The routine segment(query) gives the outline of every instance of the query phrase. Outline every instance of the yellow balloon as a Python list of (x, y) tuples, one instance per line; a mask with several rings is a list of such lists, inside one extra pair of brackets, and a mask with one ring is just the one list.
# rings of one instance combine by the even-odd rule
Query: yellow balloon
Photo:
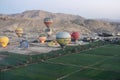
[(71, 42), (71, 38), (64, 38), (62, 39), (56, 39), (59, 44), (62, 45), (66, 45)]
[(5, 36), (0, 38), (0, 43), (2, 47), (6, 47), (7, 46), (9, 42), (9, 38)]
[(71, 42), (71, 35), (67, 32), (58, 32), (56, 35), (56, 40), (60, 45), (63, 49), (67, 44)]
[(17, 27), (15, 31), (18, 37), (21, 37), (23, 33), (23, 29), (19, 27), (18, 28)]

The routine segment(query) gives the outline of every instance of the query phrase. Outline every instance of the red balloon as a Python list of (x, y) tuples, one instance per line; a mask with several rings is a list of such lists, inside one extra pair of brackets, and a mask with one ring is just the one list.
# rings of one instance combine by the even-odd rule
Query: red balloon
[(49, 29), (50, 26), (53, 22), (54, 21), (50, 18), (46, 18), (44, 19), (44, 23)]
[(71, 36), (74, 40), (78, 40), (80, 36), (79, 32), (73, 32), (71, 35)]

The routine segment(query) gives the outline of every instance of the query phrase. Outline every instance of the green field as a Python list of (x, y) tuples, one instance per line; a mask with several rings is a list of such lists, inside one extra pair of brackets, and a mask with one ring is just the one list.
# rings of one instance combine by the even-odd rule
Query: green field
[[(107, 46), (97, 47), (93, 49), (89, 49), (84, 51), (82, 51), (72, 54), (67, 54), (62, 56), (58, 56), (53, 58), (49, 58), (44, 61), (45, 62), (40, 62), (38, 61), (34, 63), (31, 63), (25, 66), (21, 66), (17, 68), (12, 68), (9, 70), (0, 72), (0, 80), (120, 80), (120, 45), (105, 45)], [(5, 65), (10, 65), (15, 66), (19, 63), (23, 63), (29, 60), (29, 56), (21, 55), (10, 53), (1, 52), (0, 54), (8, 56), (4, 58), (4, 59), (0, 61), (0, 66), (1, 68), (7, 66)], [(40, 55), (33, 55), (35, 56), (31, 56), (33, 61), (35, 61), (42, 57), (44, 57)], [(50, 55), (52, 53), (51, 51)], [(44, 56), (45, 58), (45, 55)]]

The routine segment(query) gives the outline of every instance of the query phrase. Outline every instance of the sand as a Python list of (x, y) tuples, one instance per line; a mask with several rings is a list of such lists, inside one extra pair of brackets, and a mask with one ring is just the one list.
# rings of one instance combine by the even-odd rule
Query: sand
[(47, 43), (43, 44), (37, 43), (30, 43), (29, 48), (24, 49), (19, 47), (19, 45), (9, 45), (5, 48), (0, 47), (0, 51), (5, 51), (15, 53), (28, 55), (29, 54), (38, 54), (45, 53), (56, 50), (60, 49), (60, 46), (53, 46), (51, 47), (47, 46)]
[[(48, 53), (48, 52), (60, 49), (62, 48), (58, 45), (50, 46), (48, 46), (48, 43), (43, 43), (45, 44), (39, 43), (31, 43), (29, 44), (29, 48), (25, 49), (19, 47), (19, 43), (15, 44), (10, 44), (5, 48), (0, 47), (0, 51), (5, 51), (15, 53), (28, 55), (31, 54), (31, 55), (35, 54)], [(83, 44), (81, 45), (89, 44), (87, 43), (80, 42), (76, 44), (75, 43), (74, 41), (73, 43), (69, 44), (67, 45), (69, 46), (73, 46), (80, 45)]]

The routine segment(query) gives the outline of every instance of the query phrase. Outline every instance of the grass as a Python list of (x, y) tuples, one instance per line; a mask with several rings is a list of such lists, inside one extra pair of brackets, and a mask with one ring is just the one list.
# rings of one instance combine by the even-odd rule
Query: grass
[[(0, 80), (58, 80), (56, 79), (63, 80), (120, 80), (120, 76), (119, 78), (120, 72), (120, 46), (118, 45), (106, 45), (106, 46), (94, 48), (95, 49), (91, 49), (84, 51), (82, 51), (72, 54), (66, 54), (67, 52), (71, 53), (69, 52), (71, 51), (66, 51), (63, 53), (67, 55), (53, 57), (52, 53), (53, 54), (51, 51), (49, 55), (50, 56), (53, 58), (49, 58), (44, 61), (45, 62), (40, 62), (29, 64), (26, 66), (19, 67), (17, 68), (13, 68), (10, 70), (5, 71), (0, 73)], [(4, 64), (5, 65), (10, 64), (8, 65), (14, 64), (15, 66), (15, 64), (29, 60), (29, 56), (15, 54), (5, 53), (0, 53), (1, 54), (7, 55), (7, 57), (1, 61), (0, 62), (1, 65), (0, 66)], [(49, 54), (43, 55), (43, 54), (41, 55), (37, 55), (31, 56), (33, 61), (36, 61), (37, 59), (46, 57)], [(58, 53), (60, 52), (62, 55), (62, 51), (58, 50), (58, 52), (56, 52), (54, 53)], [(71, 49), (72, 51), (72, 47), (70, 47)]]
[(69, 77), (64, 78), (63, 80), (120, 80), (120, 75), (119, 77), (120, 73), (111, 71), (95, 70), (96, 69), (85, 69), (83, 70), (82, 70), (74, 74), (69, 76)]
[(120, 56), (115, 57), (117, 56), (113, 57), (104, 61), (105, 62), (102, 62), (94, 66), (95, 67), (99, 68), (100, 69), (104, 69), (109, 71), (113, 71), (120, 72)]
[(87, 66), (93, 64), (94, 64), (103, 60), (107, 58), (106, 56), (93, 55), (89, 54), (71, 54), (69, 55), (65, 55), (67, 56), (60, 57), (53, 59), (48, 60), (48, 62), (59, 63), (61, 63), (71, 65), (83, 66)]
[(90, 51), (86, 51), (82, 53), (90, 54), (101, 55), (105, 56), (109, 56), (120, 55), (119, 51), (120, 53), (120, 46), (118, 45), (105, 45), (107, 46), (97, 48), (95, 49), (91, 49)]
[(0, 67), (9, 66), (14, 66), (21, 63), (25, 63), (28, 59), (28, 56), (23, 55), (19, 54), (12, 53), (6, 52), (0, 52), (0, 55), (6, 56), (1, 60), (0, 61)]
[(78, 69), (80, 68), (78, 67), (67, 66), (58, 64), (43, 63), (37, 63), (39, 64), (32, 64), (26, 67), (21, 67), (21, 68), (8, 71), (4, 72), (1, 74), (0, 75), (0, 79), (3, 80), (17, 80), (15, 79), (20, 80), (40, 80), (38, 79), (47, 80), (54, 80), (58, 77), (65, 75)]

